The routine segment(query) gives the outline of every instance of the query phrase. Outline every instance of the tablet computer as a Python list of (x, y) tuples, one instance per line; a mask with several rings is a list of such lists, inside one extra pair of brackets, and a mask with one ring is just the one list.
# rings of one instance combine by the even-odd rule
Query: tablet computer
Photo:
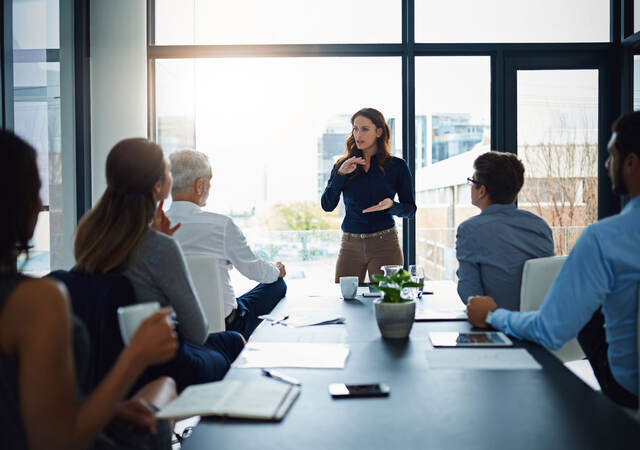
[(513, 346), (513, 342), (502, 332), (430, 332), (429, 337), (431, 342), (434, 347), (502, 347)]

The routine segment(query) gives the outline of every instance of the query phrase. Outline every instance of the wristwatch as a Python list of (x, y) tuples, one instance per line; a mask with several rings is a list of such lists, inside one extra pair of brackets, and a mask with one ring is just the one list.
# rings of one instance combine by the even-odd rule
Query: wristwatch
[(489, 311), (488, 311), (486, 315), (485, 322), (490, 325), (492, 325), (492, 320), (493, 310)]

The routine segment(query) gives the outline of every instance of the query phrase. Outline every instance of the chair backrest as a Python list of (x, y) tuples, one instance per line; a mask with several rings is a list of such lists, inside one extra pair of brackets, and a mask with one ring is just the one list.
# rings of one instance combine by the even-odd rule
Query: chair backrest
[(209, 324), (209, 333), (225, 331), (225, 324), (223, 292), (220, 276), (218, 259), (214, 255), (208, 254), (184, 254), (190, 274)]
[(89, 332), (90, 342), (90, 355), (87, 373), (77, 381), (84, 393), (91, 392), (102, 380), (113, 366), (124, 346), (120, 332), (117, 315), (117, 309), (122, 306), (127, 306), (136, 302), (135, 292), (129, 280), (121, 274), (89, 275), (83, 272), (58, 270), (47, 275), (64, 283), (69, 293), (73, 314), (83, 322)]
[[(520, 311), (533, 311), (539, 309), (548, 291), (561, 269), (567, 257), (565, 256), (552, 256), (541, 258), (531, 259), (525, 262), (523, 269), (521, 288), (520, 307)], [(584, 354), (577, 340), (573, 339), (565, 344), (560, 350), (552, 351), (553, 354), (564, 362), (582, 359), (584, 358)]]

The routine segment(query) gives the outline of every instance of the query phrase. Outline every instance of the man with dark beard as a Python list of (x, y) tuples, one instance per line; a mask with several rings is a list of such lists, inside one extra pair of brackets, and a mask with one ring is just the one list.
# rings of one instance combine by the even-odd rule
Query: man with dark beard
[(492, 326), (517, 338), (530, 340), (551, 349), (559, 349), (564, 343), (577, 336), (604, 393), (617, 403), (626, 407), (638, 409), (638, 361), (637, 334), (638, 292), (640, 280), (640, 112), (633, 112), (620, 117), (612, 126), (613, 133), (608, 146), (609, 157), (605, 163), (615, 194), (629, 196), (630, 200), (620, 213), (591, 225), (583, 232), (549, 291), (540, 309), (532, 312), (514, 312), (499, 308), (491, 297), (483, 296), (471, 297), (468, 306), (469, 322), (478, 327)]

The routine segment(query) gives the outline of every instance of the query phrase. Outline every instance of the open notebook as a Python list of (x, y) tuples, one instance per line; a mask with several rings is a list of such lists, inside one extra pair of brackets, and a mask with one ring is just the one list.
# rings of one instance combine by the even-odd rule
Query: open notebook
[(206, 416), (212, 415), (224, 417), (271, 421), (278, 421), (282, 419), (301, 391), (299, 387), (268, 379), (250, 381), (232, 380), (193, 385), (185, 389), (178, 398), (157, 413), (156, 417), (161, 419), (172, 418), (183, 418), (197, 415)]

